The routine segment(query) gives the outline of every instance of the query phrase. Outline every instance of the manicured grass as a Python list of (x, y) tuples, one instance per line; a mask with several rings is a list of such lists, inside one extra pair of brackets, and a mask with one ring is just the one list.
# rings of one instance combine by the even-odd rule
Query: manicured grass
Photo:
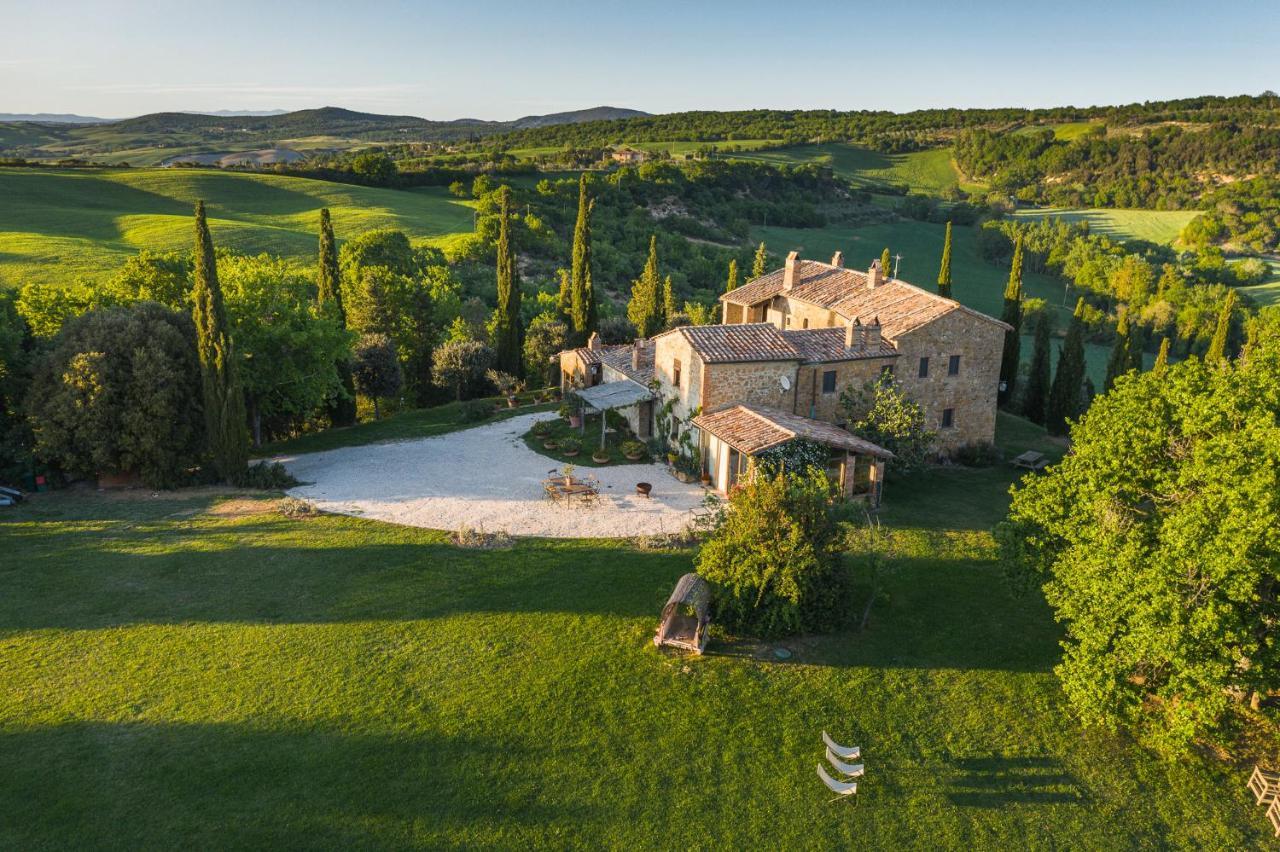
[(916, 191), (936, 195), (959, 184), (960, 176), (953, 164), (950, 149), (935, 149), (904, 154), (884, 154), (846, 143), (827, 143), (731, 155), (738, 158), (754, 160), (780, 165), (795, 165), (805, 163), (818, 163), (831, 167), (835, 174), (854, 183), (868, 186), (905, 185)]
[[(265, 457), (302, 454), (390, 441), (406, 440), (440, 435), (481, 424), (473, 422), (464, 422), (461, 415), (463, 403), (449, 403), (444, 405), (406, 410), (380, 420), (364, 422), (351, 427), (330, 429), (303, 435), (289, 440), (266, 444), (254, 454)], [(514, 409), (505, 407), (505, 401), (498, 398), (484, 400), (494, 405), (494, 413), (485, 423), (516, 415), (553, 410), (554, 404), (535, 404), (533, 393), (523, 393), (519, 398), (521, 405)]]
[[(911, 220), (901, 220), (888, 223), (855, 227), (836, 225), (816, 229), (752, 228), (752, 241), (764, 240), (772, 254), (783, 255), (795, 248), (803, 257), (827, 261), (837, 249), (843, 251), (847, 266), (866, 269), (887, 245), (892, 252), (902, 256), (898, 271), (899, 278), (927, 289), (935, 289), (945, 232), (945, 226)], [(1001, 315), (1008, 270), (988, 263), (978, 255), (975, 229), (957, 226), (953, 231), (952, 284), (954, 298), (966, 305), (994, 317)], [(1058, 331), (1065, 331), (1077, 298), (1074, 292), (1064, 298), (1063, 282), (1053, 277), (1029, 272), (1024, 275), (1024, 287), (1028, 297), (1043, 298), (1055, 310)], [(1089, 373), (1096, 386), (1101, 389), (1109, 348), (1086, 343), (1086, 357)], [(1025, 361), (1030, 359), (1033, 343), (1028, 333), (1024, 338), (1022, 350)]]
[(16, 286), (27, 283), (66, 284), (79, 277), (96, 281), (107, 277), (129, 256), (144, 248), (160, 251), (190, 248), (193, 202), (205, 198), (216, 244), (247, 253), (267, 252), (310, 261), (316, 252), (319, 208), (330, 206), (339, 241), (377, 227), (398, 227), (420, 242), (431, 242), (473, 230), (471, 203), (452, 197), (441, 187), (408, 192), (355, 186), (286, 176), (184, 169), (79, 170), (0, 169), (0, 286)]
[[(538, 434), (531, 430), (521, 437), (526, 445), (535, 452), (557, 462), (578, 466), (593, 467), (610, 465), (647, 463), (651, 460), (647, 449), (641, 459), (634, 461), (625, 457), (620, 450), (621, 443), (632, 439), (630, 435), (616, 432), (606, 434), (605, 450), (608, 460), (604, 462), (596, 462), (592, 456), (600, 450), (600, 415), (586, 417), (582, 427), (575, 429), (568, 425), (568, 421), (559, 417), (547, 421)], [(558, 445), (565, 438), (570, 436), (581, 441), (581, 447), (575, 456), (567, 455)], [(557, 444), (556, 448), (548, 448), (544, 445), (549, 439)]]
[(1070, 122), (1029, 125), (1021, 128), (1016, 132), (1025, 134), (1037, 132), (1047, 129), (1052, 129), (1056, 139), (1070, 141), (1082, 137), (1096, 127), (1101, 126), (1098, 122)]
[[(0, 765), (0, 846), (5, 848), (280, 847), (658, 848), (1243, 849), (1270, 843), (1262, 814), (1244, 795), (1245, 767), (1225, 767), (1197, 755), (1162, 763), (1121, 737), (1081, 729), (1067, 710), (1053, 674), (1059, 632), (1039, 597), (1011, 597), (994, 565), (988, 525), (1002, 514), (1012, 471), (1001, 468), (940, 471), (917, 483), (887, 483), (884, 519), (893, 536), (891, 561), (867, 631), (789, 641), (792, 659), (776, 663), (766, 647), (718, 642), (703, 659), (660, 654), (649, 639), (674, 580), (691, 567), (690, 552), (644, 552), (618, 542), (529, 540), (503, 551), (458, 550), (438, 533), (337, 516), (288, 521), (265, 502), (206, 493), (122, 496), (60, 492), (0, 516)], [(857, 803), (834, 804), (814, 774), (822, 729), (865, 750)], [(1034, 430), (1018, 425), (1012, 444), (1036, 442)]]
[(1247, 296), (1252, 303), (1260, 307), (1280, 304), (1280, 259), (1271, 258), (1265, 261), (1270, 273), (1267, 281), (1257, 285), (1238, 288), (1241, 294)]
[(1092, 232), (1108, 236), (1119, 241), (1138, 239), (1160, 244), (1171, 244), (1178, 236), (1187, 223), (1202, 211), (1184, 210), (1167, 211), (1132, 209), (1074, 209), (1044, 208), (1018, 210), (1013, 214), (1016, 218), (1037, 219), (1047, 217), (1060, 218), (1071, 222), (1082, 221), (1087, 222)]

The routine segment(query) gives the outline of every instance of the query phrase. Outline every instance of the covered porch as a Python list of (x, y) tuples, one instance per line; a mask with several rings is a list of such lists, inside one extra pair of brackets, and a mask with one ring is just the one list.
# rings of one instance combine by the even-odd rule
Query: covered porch
[[(651, 430), (653, 394), (648, 388), (630, 379), (602, 383), (576, 391), (576, 395), (582, 402), (587, 412), (597, 412), (601, 414), (600, 448), (605, 446), (607, 431), (607, 412), (613, 410), (627, 411), (624, 415), (634, 434), (641, 439), (648, 438)], [(583, 420), (584, 440), (586, 436), (586, 416)]]
[(714, 488), (722, 492), (728, 492), (737, 481), (753, 472), (756, 455), (800, 437), (829, 448), (826, 471), (844, 497), (866, 499), (873, 507), (880, 504), (886, 463), (892, 453), (833, 424), (762, 406), (735, 404), (696, 417), (692, 422), (700, 431), (703, 458)]

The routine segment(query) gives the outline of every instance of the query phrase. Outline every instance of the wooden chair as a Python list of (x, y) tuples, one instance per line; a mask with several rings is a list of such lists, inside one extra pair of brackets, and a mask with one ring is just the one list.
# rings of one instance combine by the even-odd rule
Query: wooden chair
[(1280, 799), (1276, 799), (1271, 802), (1270, 807), (1266, 810), (1266, 815), (1272, 826), (1275, 831), (1275, 836), (1280, 838)]
[(1256, 804), (1261, 805), (1275, 803), (1280, 797), (1280, 773), (1271, 772), (1263, 770), (1256, 764), (1248, 784), (1248, 789), (1256, 796)]

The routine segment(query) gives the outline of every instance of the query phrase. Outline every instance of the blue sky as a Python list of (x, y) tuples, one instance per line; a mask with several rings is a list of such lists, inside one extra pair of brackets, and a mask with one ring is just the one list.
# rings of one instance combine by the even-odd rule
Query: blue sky
[(1033, 106), (1109, 104), (1207, 94), (1239, 94), (1280, 88), (1280, 7), (1272, 2), (1213, 3), (1073, 0), (1066, 2), (807, 2), (803, 0), (674, 3), (657, 0), (540, 3), (456, 2), (216, 2), (196, 5), (130, 2), (64, 3), (0, 0), (0, 112), (71, 112), (113, 117), (176, 109), (290, 109), (329, 105), (442, 119), (465, 117), (500, 119), (607, 104), (660, 112), (761, 107), (908, 110), (941, 106)]

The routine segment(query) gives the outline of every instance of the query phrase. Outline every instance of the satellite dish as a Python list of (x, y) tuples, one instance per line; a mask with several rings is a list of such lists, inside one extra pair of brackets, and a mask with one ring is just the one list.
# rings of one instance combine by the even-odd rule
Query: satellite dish
[(784, 392), (790, 390), (791, 386), (790, 378), (784, 375), (779, 378), (781, 388)]

